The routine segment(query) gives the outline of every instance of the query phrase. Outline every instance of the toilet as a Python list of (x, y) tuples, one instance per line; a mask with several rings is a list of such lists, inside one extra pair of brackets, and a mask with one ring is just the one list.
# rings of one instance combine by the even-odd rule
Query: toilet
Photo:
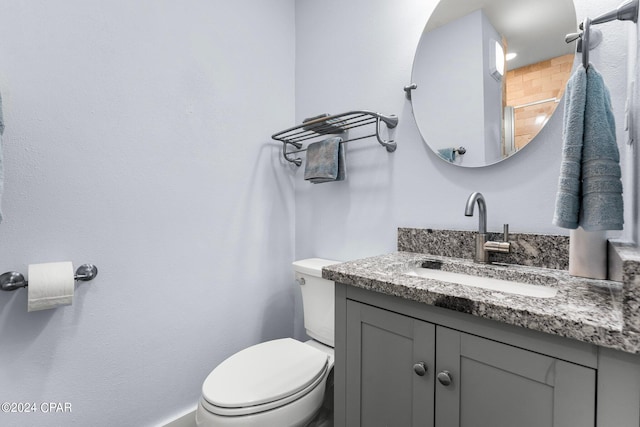
[(278, 339), (261, 343), (242, 350), (223, 361), (207, 376), (202, 387), (202, 394), (196, 412), (196, 424), (200, 427), (235, 427), (239, 426), (274, 427), (304, 426), (311, 421), (322, 406), (327, 378), (334, 364), (334, 282), (322, 279), (321, 268), (339, 262), (316, 258), (293, 262), (296, 281), (301, 286), (305, 329), (311, 340), (303, 342), (290, 338)]

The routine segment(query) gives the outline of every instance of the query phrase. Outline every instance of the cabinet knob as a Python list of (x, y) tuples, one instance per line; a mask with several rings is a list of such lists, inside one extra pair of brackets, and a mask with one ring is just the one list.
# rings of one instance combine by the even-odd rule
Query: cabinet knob
[(420, 376), (424, 376), (425, 375), (427, 371), (427, 367), (425, 363), (421, 361), (413, 365), (413, 368), (416, 374)]
[(439, 373), (438, 372), (437, 378), (440, 383), (445, 386), (449, 386), (452, 382), (452, 378), (450, 372), (445, 370)]

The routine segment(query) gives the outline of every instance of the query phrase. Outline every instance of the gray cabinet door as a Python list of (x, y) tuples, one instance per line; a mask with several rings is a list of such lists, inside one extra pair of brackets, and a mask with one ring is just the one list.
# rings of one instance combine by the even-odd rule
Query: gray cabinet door
[(497, 342), (438, 326), (437, 331), (437, 373), (447, 371), (453, 380), (447, 387), (436, 380), (436, 427), (593, 427), (595, 423), (595, 393), (596, 379), (595, 370)]
[[(431, 324), (409, 317), (352, 301), (347, 301), (346, 372), (346, 425), (350, 427), (358, 426), (375, 427), (434, 426), (434, 406), (435, 326)], [(415, 372), (414, 365), (423, 362), (427, 372), (421, 376)]]

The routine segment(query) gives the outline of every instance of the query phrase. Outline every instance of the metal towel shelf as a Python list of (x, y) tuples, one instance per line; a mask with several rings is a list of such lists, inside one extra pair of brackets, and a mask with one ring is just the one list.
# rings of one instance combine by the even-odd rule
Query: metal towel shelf
[[(305, 122), (300, 125), (273, 134), (272, 138), (283, 143), (283, 157), (289, 162), (293, 163), (297, 166), (301, 166), (302, 161), (299, 157), (291, 158), (290, 155), (306, 151), (303, 147), (303, 142), (316, 142), (330, 135), (339, 135), (344, 134), (350, 129), (368, 125), (375, 124), (375, 132), (369, 135), (343, 140), (343, 143), (375, 136), (380, 144), (385, 147), (388, 152), (394, 152), (397, 146), (394, 140), (383, 140), (380, 135), (380, 123), (384, 123), (388, 129), (396, 128), (399, 119), (394, 115), (386, 115), (364, 110), (359, 110), (333, 115), (322, 116)], [(288, 145), (294, 146), (294, 150), (288, 151)]]

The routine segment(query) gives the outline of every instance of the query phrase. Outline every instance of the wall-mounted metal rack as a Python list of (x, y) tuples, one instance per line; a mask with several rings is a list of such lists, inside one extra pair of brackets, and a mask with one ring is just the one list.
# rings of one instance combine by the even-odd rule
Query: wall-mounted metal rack
[[(380, 144), (385, 147), (388, 152), (394, 152), (397, 147), (396, 142), (392, 140), (385, 140), (380, 136), (381, 123), (385, 124), (388, 129), (396, 128), (399, 119), (394, 115), (386, 115), (364, 110), (359, 110), (333, 115), (323, 115), (309, 119), (300, 125), (273, 134), (272, 138), (283, 143), (283, 155), (286, 160), (299, 166), (303, 163), (299, 157), (292, 158), (291, 155), (306, 151), (302, 142), (308, 143), (320, 141), (330, 135), (342, 135), (346, 137), (341, 143), (363, 139), (375, 136)], [(375, 133), (353, 138), (346, 138), (347, 130), (368, 125), (375, 125)], [(289, 145), (294, 148), (289, 150)]]

